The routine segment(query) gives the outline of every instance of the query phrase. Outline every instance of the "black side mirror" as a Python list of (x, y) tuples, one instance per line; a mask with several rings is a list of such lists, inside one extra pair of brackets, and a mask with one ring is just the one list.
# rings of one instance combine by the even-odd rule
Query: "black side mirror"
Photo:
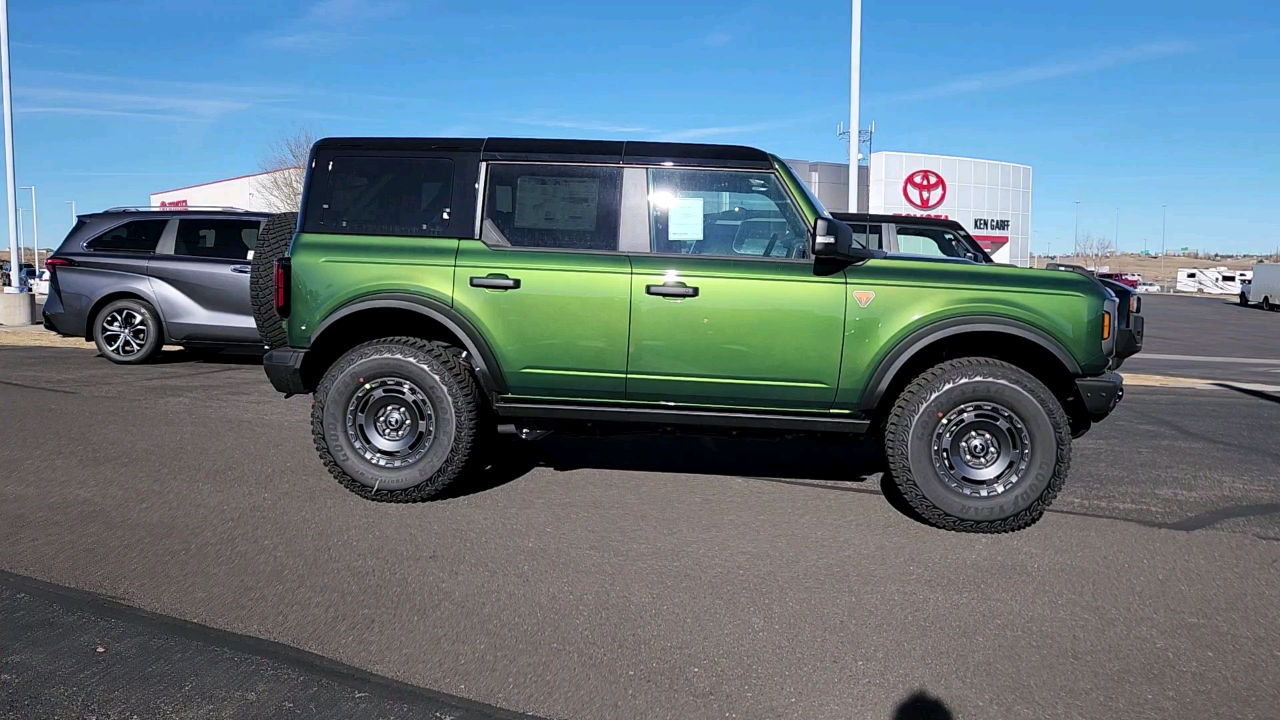
[(853, 230), (848, 224), (831, 218), (819, 217), (815, 222), (813, 233), (813, 244), (812, 249), (814, 257), (826, 257), (857, 261), (885, 257), (885, 253), (881, 250), (866, 247), (855, 240)]

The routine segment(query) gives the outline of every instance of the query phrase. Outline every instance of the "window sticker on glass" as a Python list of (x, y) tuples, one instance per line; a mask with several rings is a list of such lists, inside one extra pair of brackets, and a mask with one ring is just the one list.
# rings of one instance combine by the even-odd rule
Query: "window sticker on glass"
[(699, 241), (703, 240), (704, 206), (704, 199), (700, 197), (682, 197), (673, 199), (668, 211), (668, 240), (673, 241)]
[(594, 231), (598, 213), (599, 181), (594, 178), (577, 178), (522, 176), (517, 181), (515, 211), (515, 227), (529, 229)]

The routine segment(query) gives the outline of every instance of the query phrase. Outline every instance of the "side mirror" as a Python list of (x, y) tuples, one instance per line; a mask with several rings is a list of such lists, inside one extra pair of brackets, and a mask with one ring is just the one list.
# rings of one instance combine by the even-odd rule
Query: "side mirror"
[(834, 219), (820, 217), (815, 222), (813, 230), (813, 239), (812, 254), (816, 257), (836, 258), (855, 261), (885, 257), (885, 253), (881, 250), (867, 247), (855, 240), (853, 230), (848, 224)]

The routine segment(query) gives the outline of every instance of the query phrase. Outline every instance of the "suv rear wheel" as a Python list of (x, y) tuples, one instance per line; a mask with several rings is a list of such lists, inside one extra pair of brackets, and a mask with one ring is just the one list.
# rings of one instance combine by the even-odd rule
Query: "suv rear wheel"
[(281, 347), (287, 344), (287, 334), (282, 319), (275, 311), (275, 296), (274, 261), (287, 253), (297, 222), (298, 212), (289, 212), (273, 216), (265, 224), (255, 245), (250, 276), (250, 294), (255, 323), (264, 344), (269, 348)]
[(410, 337), (392, 337), (365, 343), (344, 354), (325, 374), (314, 395), (312, 419), (314, 443), (327, 469), (345, 488), (366, 499), (387, 502), (413, 502), (433, 499), (461, 477), (476, 444), (482, 399), (471, 374), (443, 344)]
[(1015, 366), (989, 358), (964, 358), (941, 363), (916, 378), (896, 400), (886, 425), (885, 446), (893, 478), (904, 498), (928, 524), (951, 531), (998, 533), (1022, 529), (1038, 521), (1063, 485), (1070, 465), (1071, 437), (1069, 421), (1057, 399), (1039, 380)]
[(93, 337), (99, 352), (110, 361), (119, 364), (141, 364), (151, 359), (163, 345), (162, 332), (158, 315), (153, 306), (142, 300), (128, 298), (108, 303), (94, 318)]

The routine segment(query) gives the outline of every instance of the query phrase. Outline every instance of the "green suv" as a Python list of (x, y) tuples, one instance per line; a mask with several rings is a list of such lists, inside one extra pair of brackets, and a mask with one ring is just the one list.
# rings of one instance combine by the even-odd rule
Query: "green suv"
[(835, 221), (781, 159), (750, 147), (690, 144), (489, 138), (485, 139), (325, 139), (313, 147), (301, 213), (269, 224), (254, 259), (254, 297), (267, 306), (265, 370), (274, 386), (286, 394), (313, 393), (313, 438), (325, 466), (341, 484), (366, 499), (395, 502), (428, 500), (491, 460), (498, 427), (526, 435), (552, 430), (681, 426), (693, 430), (869, 434), (883, 442), (893, 481), (923, 519), (941, 528), (978, 532), (1014, 531), (1035, 522), (1060, 490), (1070, 463), (1071, 439), (1108, 414), (1123, 394), (1118, 362), (1141, 347), (1136, 313), (1121, 312), (1117, 295), (1086, 274), (981, 264), (970, 259), (886, 254), (881, 238), (910, 228), (910, 217), (846, 223)]

